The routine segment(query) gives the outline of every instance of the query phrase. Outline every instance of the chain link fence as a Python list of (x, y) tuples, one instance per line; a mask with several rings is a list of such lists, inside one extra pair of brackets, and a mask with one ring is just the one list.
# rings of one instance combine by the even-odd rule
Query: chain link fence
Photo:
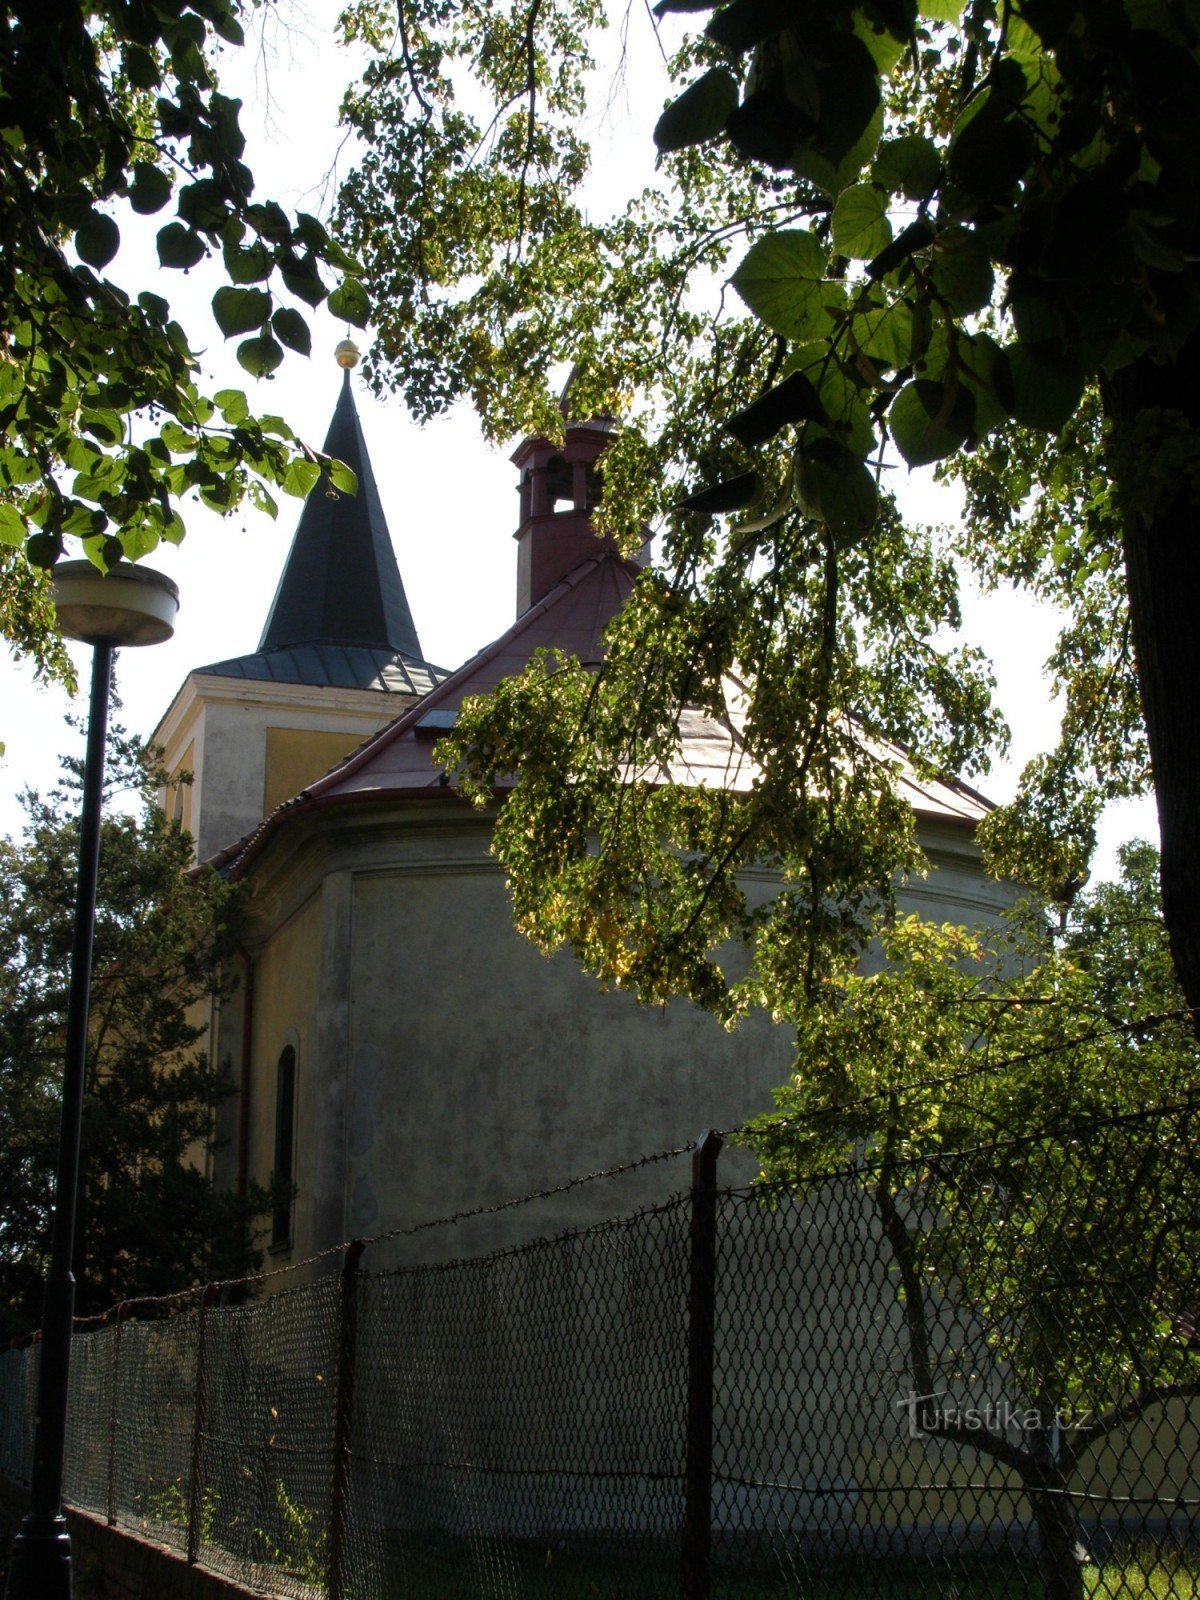
[[(700, 1142), (689, 1190), (635, 1213), (484, 1255), (372, 1267), (370, 1243), (326, 1259), (313, 1282), (290, 1273), (120, 1309), (73, 1341), (67, 1500), (268, 1593), (335, 1600), (576, 1600), (748, 1600), (967, 1597), (1200, 1596), (1200, 1112), (1176, 1106), (951, 1153), (868, 1153), (851, 1166), (786, 1187), (720, 1188), (717, 1136)], [(0, 1355), (0, 1469), (18, 1481), (28, 1476), (37, 1344)]]

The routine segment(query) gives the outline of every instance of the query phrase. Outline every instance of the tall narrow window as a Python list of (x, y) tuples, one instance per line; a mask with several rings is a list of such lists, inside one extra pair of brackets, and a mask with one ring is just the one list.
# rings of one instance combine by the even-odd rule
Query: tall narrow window
[(295, 1050), (288, 1045), (279, 1056), (277, 1068), (274, 1162), (274, 1182), (287, 1187), (277, 1201), (273, 1214), (271, 1241), (273, 1247), (290, 1245), (292, 1235), (295, 1104)]

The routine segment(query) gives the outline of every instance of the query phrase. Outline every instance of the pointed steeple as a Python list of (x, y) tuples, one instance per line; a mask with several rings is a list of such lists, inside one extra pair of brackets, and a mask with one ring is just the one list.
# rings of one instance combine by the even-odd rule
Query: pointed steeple
[(365, 647), (399, 653), (416, 661), (424, 660), (392, 544), (352, 393), (349, 357), (343, 367), (343, 383), (324, 445), (325, 452), (349, 465), (358, 478), (357, 495), (351, 496), (336, 491), (324, 476), (308, 495), (258, 648), (262, 652), (310, 646)]

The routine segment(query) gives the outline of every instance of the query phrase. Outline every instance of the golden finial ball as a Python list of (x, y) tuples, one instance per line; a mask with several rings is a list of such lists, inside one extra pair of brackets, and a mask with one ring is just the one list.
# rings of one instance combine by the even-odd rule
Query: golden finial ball
[(335, 356), (338, 366), (344, 369), (353, 369), (360, 361), (360, 352), (356, 344), (348, 338), (339, 342), (335, 350)]

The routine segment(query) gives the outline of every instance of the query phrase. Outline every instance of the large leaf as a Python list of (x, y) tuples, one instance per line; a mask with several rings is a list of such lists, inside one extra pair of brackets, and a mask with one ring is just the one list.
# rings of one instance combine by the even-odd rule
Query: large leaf
[(873, 180), (891, 192), (899, 193), (912, 200), (928, 199), (935, 192), (941, 171), (941, 159), (931, 140), (924, 136), (913, 134), (888, 140), (881, 146), (872, 169)]
[(23, 544), (28, 534), (28, 530), (24, 520), (14, 506), (8, 503), (0, 502), (0, 544), (17, 547)]
[(237, 350), (237, 358), (240, 365), (254, 376), (267, 376), (278, 367), (283, 359), (283, 350), (277, 341), (269, 335), (262, 335), (241, 342)]
[(1084, 378), (1080, 371), (1057, 355), (1053, 347), (1031, 347), (1021, 342), (1006, 350), (1011, 388), (1012, 413), (1016, 420), (1028, 426), (1054, 433), (1060, 432), (1077, 408), (1082, 398)]
[(196, 265), (205, 255), (205, 244), (198, 234), (178, 222), (171, 222), (157, 233), (157, 250), (161, 266), (169, 268), (186, 269)]
[(731, 111), (726, 121), (725, 130), (734, 148), (741, 156), (779, 168), (789, 166), (802, 139), (812, 131), (812, 120), (784, 93), (775, 89), (767, 89), (750, 95)]
[(335, 459), (330, 461), (327, 469), (330, 482), (335, 489), (342, 493), (356, 496), (358, 488), (358, 479), (356, 473), (344, 462)]
[(794, 468), (794, 486), (797, 505), (805, 516), (825, 524), (837, 543), (844, 546), (858, 541), (873, 527), (878, 515), (878, 493), (874, 477), (865, 463), (832, 438), (816, 438), (810, 445), (797, 451)]
[(133, 178), (129, 192), (130, 205), (135, 212), (146, 215), (155, 213), (167, 203), (172, 191), (172, 183), (169, 175), (163, 168), (148, 162), (139, 162), (133, 166)]
[(370, 302), (362, 283), (352, 277), (345, 277), (342, 282), (328, 297), (327, 306), (331, 316), (360, 328), (364, 327), (370, 318)]
[(224, 264), (233, 284), (247, 284), (262, 281), (270, 275), (272, 262), (268, 250), (259, 240), (247, 246), (225, 245), (223, 252)]
[(676, 503), (676, 510), (685, 510), (711, 515), (739, 510), (750, 504), (760, 491), (761, 484), (757, 472), (747, 472), (687, 496)]
[(289, 348), (303, 355), (309, 355), (311, 351), (311, 333), (303, 316), (293, 308), (279, 308), (273, 314), (271, 320), (272, 329), (281, 342)]
[(705, 31), (709, 37), (733, 55), (742, 55), (754, 45), (788, 27), (794, 20), (793, 0), (734, 0), (712, 16)]
[(886, 247), (892, 236), (892, 227), (886, 216), (886, 197), (875, 185), (863, 183), (851, 186), (838, 197), (832, 213), (832, 239), (838, 252), (853, 259), (870, 260)]
[(227, 337), (249, 332), (261, 327), (269, 312), (270, 306), (270, 297), (266, 291), (255, 288), (238, 288), (226, 286), (217, 290), (212, 299), (213, 314), (218, 326)]
[(934, 287), (958, 315), (966, 315), (981, 310), (990, 303), (994, 285), (994, 274), (988, 251), (976, 233), (964, 227), (952, 227), (941, 232), (936, 240), (931, 273)]
[(307, 497), (320, 479), (320, 468), (316, 462), (303, 457), (297, 457), (290, 463), (283, 480), (282, 487), (285, 493), (300, 498)]
[(112, 218), (101, 212), (91, 212), (75, 234), (75, 249), (81, 260), (94, 268), (103, 268), (115, 257), (120, 245), (120, 232), (117, 224)]
[(732, 74), (724, 68), (713, 68), (690, 86), (663, 113), (654, 129), (654, 139), (659, 151), (668, 152), (710, 139), (722, 132), (730, 114), (738, 103), (738, 85)]
[(827, 421), (824, 405), (814, 386), (802, 372), (795, 372), (726, 421), (726, 430), (747, 447), (765, 442), (789, 424), (805, 420)]
[(888, 421), (893, 440), (910, 468), (936, 462), (960, 448), (970, 434), (973, 418), (973, 400), (963, 387), (954, 388), (928, 379), (918, 379), (904, 386), (888, 411)]
[(869, 303), (856, 309), (852, 326), (854, 340), (861, 351), (884, 368), (896, 369), (909, 365), (912, 359), (913, 315), (911, 306), (903, 298), (895, 297), (879, 305)]
[(751, 248), (732, 277), (732, 284), (751, 312), (772, 329), (790, 339), (800, 340), (813, 336), (822, 319), (820, 295), (827, 255), (819, 240), (809, 231), (788, 229), (775, 231), (758, 240)]

